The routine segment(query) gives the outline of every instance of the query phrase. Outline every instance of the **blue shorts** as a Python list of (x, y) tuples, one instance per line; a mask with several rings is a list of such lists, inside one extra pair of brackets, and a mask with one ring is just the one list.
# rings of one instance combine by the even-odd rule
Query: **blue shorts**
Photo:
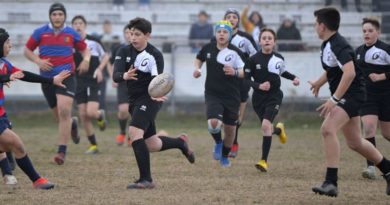
[(12, 126), (10, 121), (8, 120), (7, 115), (8, 114), (4, 114), (4, 115), (0, 117), (0, 136), (8, 127), (8, 129), (12, 129)]

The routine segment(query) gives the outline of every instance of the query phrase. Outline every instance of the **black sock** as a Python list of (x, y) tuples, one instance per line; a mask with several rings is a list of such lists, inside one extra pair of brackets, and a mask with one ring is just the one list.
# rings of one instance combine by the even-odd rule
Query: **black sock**
[(0, 162), (0, 166), (2, 174), (2, 176), (7, 175), (12, 175), (12, 170), (8, 160), (7, 157), (3, 159)]
[(15, 170), (15, 162), (12, 152), (6, 152), (7, 158), (9, 162), (11, 169), (11, 170)]
[(272, 136), (263, 136), (262, 151), (262, 155), (261, 159), (267, 161), (271, 146), (272, 140)]
[(140, 176), (140, 180), (146, 180), (152, 182), (150, 166), (150, 156), (149, 151), (146, 144), (144, 139), (142, 138), (132, 142), (132, 145), (135, 156), (139, 170)]
[(120, 133), (121, 134), (125, 135), (126, 134), (127, 120), (128, 119), (119, 119)]
[(224, 144), (222, 147), (222, 157), (228, 157), (229, 154), (231, 150), (231, 147), (226, 147)]
[(214, 139), (216, 144), (222, 143), (222, 139), (221, 132), (220, 130), (219, 132), (215, 134), (211, 134), (213, 138)]
[(390, 171), (390, 161), (388, 160), (384, 157), (383, 158), (380, 163), (376, 165), (380, 171), (384, 174), (388, 174)]
[(162, 146), (160, 151), (163, 151), (169, 149), (177, 148), (181, 150), (184, 154), (187, 151), (185, 146), (184, 145), (184, 141), (179, 138), (174, 138), (163, 136), (159, 136), (162, 142)]
[(65, 145), (59, 145), (58, 148), (58, 152), (56, 153), (62, 153), (66, 154), (67, 146)]
[(16, 158), (16, 161), (18, 165), (22, 170), (30, 179), (33, 182), (40, 178), (39, 174), (38, 174), (34, 168), (34, 167), (27, 154), (25, 156), (19, 159)]
[(326, 172), (326, 176), (325, 181), (329, 182), (336, 186), (337, 186), (338, 174), (338, 168), (330, 168), (328, 167)]
[(273, 134), (276, 135), (280, 135), (281, 131), (281, 129), (275, 126), (274, 125)]
[(87, 137), (91, 145), (97, 145), (95, 134), (91, 134), (93, 135)]
[[(373, 137), (365, 139), (370, 142), (370, 143), (374, 145), (375, 148), (376, 145), (375, 136)], [(367, 160), (367, 166), (375, 166), (374, 162), (373, 162), (369, 160)]]
[(241, 123), (237, 123), (236, 128), (235, 138), (233, 144), (238, 144), (238, 131), (241, 125)]

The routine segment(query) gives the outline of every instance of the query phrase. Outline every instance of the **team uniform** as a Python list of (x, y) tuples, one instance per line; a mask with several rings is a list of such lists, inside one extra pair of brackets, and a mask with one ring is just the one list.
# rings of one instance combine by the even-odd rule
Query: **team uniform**
[[(337, 32), (331, 37), (327, 40), (322, 43), (321, 48), (321, 60), (323, 68), (326, 72), (330, 91), (332, 96), (337, 88), (341, 80), (343, 74), (342, 67), (345, 64), (350, 61), (355, 61), (355, 55), (354, 51), (344, 38)], [(340, 96), (340, 100), (337, 104), (337, 106), (340, 106), (348, 115), (351, 118), (359, 116), (359, 111), (365, 99), (364, 83), (362, 78), (362, 74), (361, 70), (357, 67), (355, 67), (355, 71), (356, 75), (354, 79), (346, 92), (344, 96)]]
[(155, 118), (162, 105), (162, 102), (153, 101), (148, 93), (148, 87), (150, 82), (153, 78), (155, 76), (162, 73), (164, 68), (164, 62), (162, 54), (159, 50), (152, 45), (148, 43), (147, 47), (141, 52), (138, 51), (131, 45), (124, 46), (119, 49), (115, 58), (114, 69), (114, 80), (117, 82), (123, 82), (123, 73), (127, 72), (131, 65), (138, 69), (137, 72), (137, 76), (138, 80), (132, 80), (126, 81), (128, 90), (128, 95), (129, 111), (132, 117), (130, 125), (136, 127), (145, 131), (144, 140), (156, 134)]
[(196, 58), (202, 62), (206, 62), (207, 69), (207, 73), (205, 85), (205, 97), (207, 109), (207, 118), (210, 119), (214, 118), (221, 120), (224, 124), (231, 125), (236, 125), (237, 121), (240, 102), (240, 80), (236, 77), (225, 75), (223, 68), (225, 64), (231, 65), (234, 69), (243, 68), (245, 63), (241, 60), (245, 58), (241, 51), (236, 47), (229, 44), (227, 48), (219, 50), (215, 42), (211, 42), (203, 47), (197, 55)]
[(388, 79), (381, 81), (377, 82), (373, 82), (368, 76), (372, 73), (381, 74), (390, 72), (390, 46), (382, 41), (378, 40), (376, 43), (371, 46), (362, 45), (356, 49), (356, 64), (361, 70), (364, 76), (367, 95), (366, 101), (364, 103), (361, 108), (360, 113), (361, 116), (370, 115), (376, 115), (380, 121), (390, 122), (390, 82)]
[[(76, 100), (77, 104), (81, 104), (86, 103), (90, 101), (99, 102), (99, 97), (101, 94), (101, 92), (99, 84), (94, 76), (96, 69), (100, 64), (101, 59), (105, 56), (105, 51), (99, 40), (89, 35), (87, 35), (85, 39), (87, 46), (91, 53), (91, 57), (88, 71), (82, 74), (76, 73), (77, 82), (76, 91)], [(83, 57), (79, 52), (75, 52), (74, 57), (76, 68), (83, 61)]]
[[(128, 96), (127, 85), (125, 81), (118, 83), (117, 92), (117, 103), (119, 104), (128, 103)], [(112, 48), (112, 54), (110, 58), (110, 63), (113, 65), (115, 61), (115, 57), (118, 50), (122, 47), (126, 47), (128, 45), (126, 44), (121, 44), (121, 45), (113, 47)]]
[[(267, 119), (272, 123), (278, 113), (280, 107), (282, 102), (283, 97), (283, 93), (280, 88), (281, 82), (280, 76), (290, 80), (294, 80), (296, 76), (286, 71), (284, 59), (282, 55), (276, 52), (272, 52), (271, 54), (265, 54), (261, 51), (250, 58), (245, 66), (245, 79), (249, 81), (254, 90), (252, 97), (252, 104), (254, 109), (260, 120)], [(265, 82), (270, 81), (270, 89), (267, 91), (260, 90), (259, 87), (260, 84)], [(252, 77), (254, 81), (251, 80)]]
[[(39, 46), (39, 57), (42, 59), (49, 59), (53, 66), (50, 71), (44, 71), (40, 70), (41, 75), (47, 77), (52, 77), (64, 70), (75, 72), (75, 66), (73, 58), (73, 48), (80, 51), (86, 49), (87, 46), (80, 36), (73, 28), (66, 26), (62, 29), (60, 33), (56, 34), (55, 33), (51, 24), (47, 24), (35, 30), (26, 44), (27, 49), (33, 51)], [(74, 98), (76, 86), (75, 82), (75, 78), (72, 76), (64, 80), (63, 84), (67, 87), (63, 88), (47, 84), (42, 84), (42, 90), (47, 101), (50, 107), (53, 108), (57, 106), (56, 93)]]

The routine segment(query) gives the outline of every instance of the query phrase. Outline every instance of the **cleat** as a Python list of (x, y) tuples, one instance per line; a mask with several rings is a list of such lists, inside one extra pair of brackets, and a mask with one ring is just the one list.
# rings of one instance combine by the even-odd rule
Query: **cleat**
[(231, 146), (231, 151), (229, 153), (228, 157), (233, 158), (235, 158), (238, 154), (239, 145), (237, 144), (233, 144), (232, 148)]
[(97, 154), (99, 152), (97, 148), (97, 145), (91, 145), (85, 153), (86, 154)]
[(332, 197), (337, 197), (338, 193), (338, 187), (333, 184), (325, 180), (321, 186), (314, 187), (313, 186), (312, 191), (317, 194), (324, 195)]
[(215, 144), (213, 152), (213, 158), (216, 160), (220, 160), (222, 155), (222, 149), (223, 143), (221, 142), (222, 143)]
[(117, 135), (116, 139), (116, 143), (118, 146), (122, 146), (124, 144), (125, 138), (126, 138), (124, 134), (121, 134)]
[(256, 165), (255, 163), (255, 167), (262, 172), (267, 172), (268, 168), (268, 165), (266, 161), (264, 160), (260, 160)]
[(64, 164), (65, 158), (65, 153), (59, 152), (61, 153), (57, 153), (54, 157), (54, 162), (58, 164), (56, 165), (60, 165)]
[(103, 131), (106, 129), (106, 124), (107, 124), (105, 112), (103, 109), (101, 109), (99, 110), (100, 114), (98, 121), (97, 119), (97, 124), (100, 130)]
[(390, 172), (388, 172), (388, 173), (383, 175), (383, 176), (385, 179), (387, 184), (386, 193), (388, 195), (390, 195)]
[(228, 158), (229, 157), (224, 157), (222, 156), (220, 160), (220, 164), (223, 168), (227, 168), (231, 166), (231, 164)]
[(18, 182), (17, 181), (16, 177), (12, 175), (4, 175), (3, 178), (4, 184), (8, 186), (16, 186)]
[(43, 190), (53, 189), (55, 185), (47, 180), (47, 179), (42, 177), (38, 179), (33, 183), (33, 187), (36, 189), (45, 189)]
[(130, 147), (132, 146), (132, 142), (129, 136), (127, 139), (127, 146)]
[(189, 140), (188, 139), (188, 135), (185, 133), (181, 133), (183, 134), (180, 134), (178, 138), (180, 138), (183, 142), (184, 140), (184, 146), (186, 150), (183, 154), (191, 164), (194, 163), (195, 163), (195, 156), (193, 151), (189, 148), (188, 144)]
[(72, 116), (71, 132), (71, 138), (74, 143), (77, 144), (80, 142), (80, 136), (78, 134), (78, 119), (75, 115), (73, 118)]
[(368, 179), (374, 179), (376, 178), (375, 167), (373, 166), (369, 166), (363, 170), (362, 173), (362, 177)]
[(279, 123), (276, 124), (276, 127), (280, 129), (281, 131), (279, 135), (279, 139), (281, 144), (285, 144), (287, 140), (287, 136), (285, 131), (284, 124), (279, 122)]
[(153, 189), (155, 186), (156, 185), (152, 182), (150, 182), (146, 180), (137, 180), (136, 182), (132, 183), (130, 183), (127, 187), (127, 189)]

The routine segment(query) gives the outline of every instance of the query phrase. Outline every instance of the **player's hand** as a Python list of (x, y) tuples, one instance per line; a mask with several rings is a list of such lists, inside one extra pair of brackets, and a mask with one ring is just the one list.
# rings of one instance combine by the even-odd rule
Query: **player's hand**
[(66, 88), (66, 87), (62, 82), (71, 75), (71, 72), (66, 70), (65, 70), (61, 72), (60, 73), (53, 77), (53, 84), (60, 87)]
[(386, 75), (384, 73), (380, 74), (372, 73), (368, 76), (372, 82), (376, 82), (386, 80)]
[(117, 88), (118, 87), (118, 83), (117, 83), (113, 81), (112, 82), (112, 86), (113, 88)]
[(50, 63), (50, 59), (39, 59), (36, 63), (41, 70), (46, 71), (51, 71), (53, 66), (53, 65), (54, 64)]
[(337, 104), (330, 99), (328, 99), (328, 100), (316, 109), (316, 111), (319, 111), (321, 117), (325, 117), (336, 105)]
[(308, 81), (309, 84), (311, 85), (310, 90), (311, 90), (313, 95), (316, 97), (318, 97), (319, 91), (321, 87), (317, 82)]
[(167, 100), (168, 98), (165, 96), (157, 98), (151, 97), (152, 100), (159, 102), (163, 102)]
[(94, 76), (92, 77), (96, 79), (98, 83), (102, 82), (104, 77), (103, 78), (102, 70), (100, 69), (96, 69), (93, 75)]
[(271, 86), (269, 81), (267, 81), (265, 82), (260, 84), (259, 86), (259, 90), (268, 91), (269, 91), (269, 90)]
[(298, 86), (300, 83), (300, 82), (299, 78), (295, 77), (297, 78), (294, 78), (293, 83), (294, 86)]
[(77, 69), (78, 73), (81, 74), (88, 72), (89, 67), (90, 63), (89, 61), (85, 60), (83, 60), (79, 65)]
[(231, 66), (228, 65), (224, 65), (223, 70), (225, 74), (226, 75), (230, 76), (234, 76), (235, 74), (235, 69)]
[(24, 76), (24, 75), (23, 71), (19, 71), (12, 73), (10, 76), (10, 80), (12, 81), (23, 78)]
[(201, 75), (201, 70), (199, 69), (195, 69), (193, 73), (193, 77), (195, 78), (199, 78)]
[(138, 80), (138, 78), (136, 78), (137, 74), (136, 72), (138, 69), (133, 67), (133, 65), (131, 65), (129, 70), (128, 71), (124, 73), (123, 78), (125, 80)]

